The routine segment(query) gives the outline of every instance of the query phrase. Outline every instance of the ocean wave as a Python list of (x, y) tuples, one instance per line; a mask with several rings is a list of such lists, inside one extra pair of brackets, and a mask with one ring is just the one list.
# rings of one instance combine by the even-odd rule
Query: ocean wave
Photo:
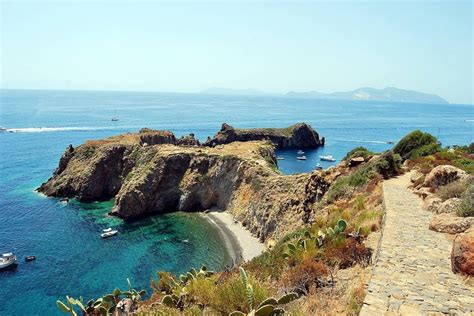
[(72, 131), (85, 131), (102, 130), (113, 129), (117, 127), (29, 127), (27, 128), (7, 128), (4, 130), (5, 132), (24, 133), (32, 133), (51, 132)]

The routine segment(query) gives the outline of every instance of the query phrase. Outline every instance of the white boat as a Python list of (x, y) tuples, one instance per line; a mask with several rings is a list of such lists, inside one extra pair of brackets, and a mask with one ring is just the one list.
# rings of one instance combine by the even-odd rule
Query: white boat
[(111, 121), (119, 121), (119, 119), (116, 114), (116, 110), (115, 109), (115, 114), (111, 119)]
[(296, 157), (298, 160), (306, 160), (307, 159), (306, 156), (300, 156)]
[(107, 229), (103, 229), (103, 231), (104, 233), (112, 231), (112, 228), (105, 228)]
[(115, 235), (119, 232), (116, 230), (111, 230), (106, 232), (105, 232), (100, 235), (102, 239), (103, 238), (107, 238)]
[(12, 265), (16, 264), (17, 260), (16, 256), (12, 253), (4, 253), (0, 258), (0, 269), (2, 269)]
[(306, 153), (304, 151), (300, 150), (298, 150), (297, 154), (299, 155), (303, 155)]
[(0, 126), (0, 132), (6, 132), (7, 130), (8, 129), (2, 126)]
[(286, 158), (282, 157), (278, 157), (275, 159), (279, 160), (283, 160)]
[(337, 160), (331, 155), (328, 155), (324, 156), (319, 156), (320, 158), (320, 160), (325, 161), (335, 162)]
[(322, 170), (323, 169), (320, 163), (317, 163), (315, 169), (318, 170)]

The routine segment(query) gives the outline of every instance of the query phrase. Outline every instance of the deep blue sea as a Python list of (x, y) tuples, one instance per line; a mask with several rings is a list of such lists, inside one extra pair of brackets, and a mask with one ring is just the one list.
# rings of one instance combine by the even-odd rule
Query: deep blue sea
[[(239, 127), (284, 127), (303, 121), (312, 125), (326, 140), (326, 147), (316, 150), (306, 151), (307, 161), (296, 161), (296, 151), (279, 152), (285, 159), (278, 162), (283, 173), (299, 173), (313, 170), (321, 154), (330, 154), (339, 160), (351, 149), (357, 146), (364, 146), (373, 151), (382, 151), (391, 148), (387, 141), (396, 141), (412, 130), (421, 129), (439, 137), (444, 145), (467, 144), (474, 140), (474, 107), (470, 105), (443, 105), (350, 101), (296, 99), (281, 97), (221, 96), (197, 94), (118, 92), (53, 91), (0, 90), (0, 124), (14, 132), (0, 133), (0, 252), (15, 251), (20, 262), (15, 270), (0, 271), (0, 315), (60, 315), (55, 304), (56, 299), (69, 295), (77, 297), (81, 294), (86, 300), (112, 291), (116, 287), (126, 287), (127, 276), (137, 288), (149, 288), (150, 279), (156, 277), (156, 271), (163, 269), (179, 273), (204, 263), (217, 270), (227, 262), (228, 256), (216, 231), (202, 218), (194, 214), (175, 213), (163, 216), (155, 216), (130, 224), (104, 216), (114, 201), (88, 204), (73, 202), (67, 204), (37, 194), (34, 190), (51, 176), (67, 144), (78, 145), (89, 139), (98, 139), (124, 132), (134, 132), (143, 127), (172, 130), (178, 136), (192, 132), (202, 139), (217, 132), (223, 122)], [(119, 236), (105, 240), (99, 238), (100, 231), (110, 225), (119, 229)], [(22, 260), (28, 255), (38, 256), (36, 261), (26, 263)], [(120, 119), (116, 123), (110, 120), (115, 115)], [(333, 163), (321, 163), (326, 168)]]

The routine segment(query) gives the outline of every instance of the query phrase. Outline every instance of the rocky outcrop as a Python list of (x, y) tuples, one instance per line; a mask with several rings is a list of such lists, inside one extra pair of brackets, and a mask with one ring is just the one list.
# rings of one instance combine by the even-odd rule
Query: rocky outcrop
[(430, 173), (426, 176), (423, 185), (424, 187), (437, 188), (448, 184), (457, 181), (462, 181), (466, 180), (469, 176), (466, 172), (460, 169), (450, 165), (441, 165), (432, 169)]
[(443, 202), (439, 205), (435, 211), (436, 214), (447, 213), (456, 213), (456, 211), (460, 208), (462, 204), (462, 200), (458, 198), (452, 198)]
[(163, 131), (155, 130), (147, 128), (142, 128), (139, 133), (140, 144), (145, 145), (149, 145), (170, 144), (184, 146), (200, 146), (199, 140), (195, 139), (194, 134), (190, 134), (186, 136), (182, 136), (181, 138), (177, 139), (172, 132), (168, 131)]
[(209, 138), (203, 145), (213, 147), (222, 144), (226, 144), (237, 141), (243, 142), (248, 141), (260, 141), (264, 140), (271, 141), (278, 149), (287, 148), (314, 148), (324, 145), (324, 137), (320, 139), (318, 133), (310, 126), (304, 123), (296, 124), (287, 128), (266, 128), (244, 129), (237, 129), (225, 123), (222, 126), (220, 131), (212, 138)]
[(451, 254), (451, 261), (452, 271), (455, 273), (460, 273), (468, 275), (474, 275), (474, 226), (465, 232), (461, 234), (457, 235), (453, 242), (453, 246)]
[(231, 213), (263, 241), (270, 237), (281, 236), (291, 230), (306, 224), (316, 211), (316, 205), (328, 188), (331, 177), (325, 172), (318, 171), (311, 174), (283, 176), (276, 172), (274, 146), (264, 141), (234, 142), (213, 147), (197, 146), (192, 142), (193, 137), (187, 138), (186, 145), (176, 145), (180, 142), (172, 133), (165, 131), (143, 130), (136, 134), (125, 134), (98, 141), (90, 141), (76, 148), (69, 147), (60, 160), (60, 164), (53, 177), (39, 187), (39, 191), (49, 196), (58, 197), (72, 197), (85, 202), (115, 198), (112, 214), (129, 220), (148, 215), (177, 211), (201, 211), (216, 207)]
[(474, 225), (474, 217), (459, 217), (453, 214), (449, 213), (441, 213), (443, 214), (436, 215), (432, 218), (429, 224), (429, 229), (439, 232), (451, 234), (456, 234), (461, 233), (465, 231)]

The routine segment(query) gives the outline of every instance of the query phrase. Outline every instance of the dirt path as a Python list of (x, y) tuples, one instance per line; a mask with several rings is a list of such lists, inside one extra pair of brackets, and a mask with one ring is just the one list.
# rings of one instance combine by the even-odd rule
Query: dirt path
[(422, 200), (407, 188), (410, 183), (410, 173), (384, 182), (383, 189), (386, 215), (379, 252), (373, 270), (373, 275), (368, 287), (368, 291), (360, 315), (380, 315), (401, 314), (405, 315), (452, 314), (474, 314), (474, 289), (464, 284), (462, 278), (451, 272), (450, 256), (451, 244), (443, 234), (431, 231), (428, 227), (432, 214), (422, 209)]

